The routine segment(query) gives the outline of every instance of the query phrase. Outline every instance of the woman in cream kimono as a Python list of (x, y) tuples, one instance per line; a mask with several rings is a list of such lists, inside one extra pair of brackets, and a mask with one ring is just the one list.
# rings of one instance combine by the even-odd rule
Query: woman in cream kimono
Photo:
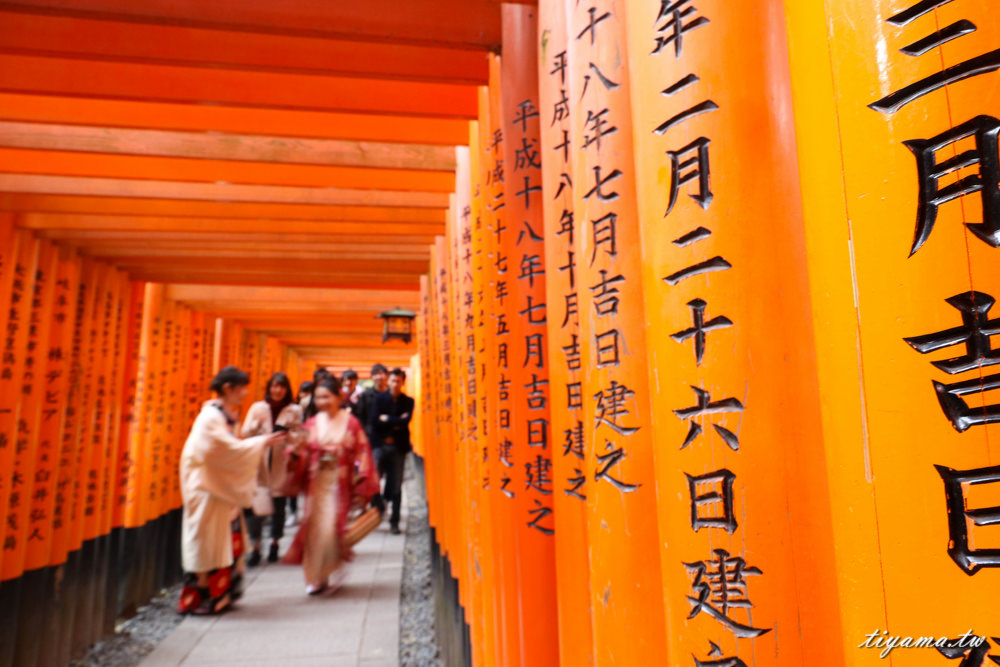
[[(304, 446), (290, 445), (288, 454), (307, 457), (308, 464), (305, 508), (301, 526), (283, 562), (303, 565), (307, 594), (314, 595), (340, 585), (345, 574), (343, 564), (353, 558), (353, 552), (343, 539), (349, 510), (356, 499), (366, 505), (378, 488), (378, 478), (367, 437), (359, 421), (347, 410), (343, 410), (339, 383), (336, 378), (326, 378), (314, 388), (313, 401), (317, 414), (306, 421), (307, 440)], [(331, 574), (336, 578), (331, 587)]]
[[(268, 435), (278, 430), (286, 430), (293, 443), (304, 438), (302, 410), (295, 402), (289, 379), (284, 372), (276, 372), (268, 381), (265, 392), (265, 400), (254, 403), (249, 409), (241, 429), (241, 436), (245, 438), (261, 435)], [(267, 560), (272, 563), (278, 560), (280, 540), (284, 534), (286, 501), (285, 490), (287, 461), (284, 455), (284, 447), (274, 447), (265, 452), (258, 477), (258, 486), (268, 488), (273, 501), (270, 532), (272, 540)], [(250, 538), (253, 543), (247, 564), (254, 567), (261, 561), (262, 519), (248, 509), (247, 520)]]
[(241, 440), (234, 435), (239, 408), (247, 392), (248, 376), (233, 365), (220, 370), (209, 386), (220, 398), (206, 403), (194, 423), (181, 455), (180, 472), (183, 503), (182, 536), (182, 566), (189, 575), (178, 606), (181, 613), (208, 614), (221, 611), (231, 603), (233, 584), (234, 549), (240, 550), (240, 538), (233, 535), (233, 520), (239, 520), (241, 509), (251, 503), (262, 455), (266, 447), (281, 444), (287, 435), (283, 432)]

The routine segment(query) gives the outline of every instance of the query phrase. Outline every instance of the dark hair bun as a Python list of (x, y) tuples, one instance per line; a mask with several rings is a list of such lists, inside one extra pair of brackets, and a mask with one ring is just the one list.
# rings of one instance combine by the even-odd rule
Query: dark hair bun
[(249, 375), (235, 366), (231, 365), (221, 369), (211, 382), (209, 388), (215, 392), (221, 394), (224, 386), (228, 385), (235, 387), (247, 386), (249, 383)]

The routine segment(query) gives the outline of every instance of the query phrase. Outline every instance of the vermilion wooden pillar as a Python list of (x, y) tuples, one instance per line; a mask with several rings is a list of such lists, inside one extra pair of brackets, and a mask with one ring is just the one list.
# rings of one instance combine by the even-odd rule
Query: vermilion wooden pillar
[[(821, 441), (814, 350), (798, 342), (812, 339), (802, 226), (788, 80), (782, 1), (744, 5), (708, 1), (697, 6), (697, 15), (709, 22), (691, 27), (676, 39), (656, 7), (627, 7), (628, 52), (641, 238), (641, 259), (647, 323), (659, 334), (647, 338), (647, 357), (658, 390), (650, 396), (653, 408), (663, 579), (671, 660), (709, 659), (709, 640), (721, 648), (723, 658), (779, 665), (836, 635), (836, 597), (831, 586), (809, 584), (809, 603), (803, 605), (801, 567), (806, 561), (821, 583), (833, 577), (834, 564), (830, 557), (828, 500), (823, 496), (823, 461), (818, 448), (796, 445)], [(709, 573), (721, 572), (741, 590), (739, 606), (698, 602)], [(837, 664), (839, 654), (823, 650), (823, 664)], [(717, 45), (738, 43), (739, 51), (720, 50)]]
[[(477, 344), (476, 307), (476, 263), (475, 228), (477, 219), (482, 221), (481, 190), (479, 186), (480, 158), (478, 147), (478, 120), (469, 123), (468, 174), (464, 187), (468, 193), (468, 221), (462, 237), (467, 253), (461, 257), (467, 278), (463, 277), (463, 299), (468, 298), (468, 304), (463, 303), (468, 351), (462, 377), (466, 387), (465, 430), (471, 441), (466, 456), (468, 470), (470, 541), (467, 547), (470, 565), (471, 607), (467, 612), (472, 639), (473, 661), (475, 665), (486, 664), (487, 647), (483, 588), (484, 582), (482, 544), (483, 540), (482, 497), (489, 492), (482, 488), (481, 474), (483, 442), (480, 438), (478, 410), (480, 395), (487, 389), (477, 382), (482, 355)], [(456, 194), (463, 188), (456, 180)]]
[[(15, 274), (15, 268), (19, 245), (23, 237), (15, 228), (13, 214), (0, 214), (0, 255), (3, 261), (0, 267), (0, 321), (7, 328), (11, 306), (12, 287)], [(17, 395), (13, 391), (13, 365), (16, 359), (7, 354), (3, 367), (9, 371), (0, 376), (0, 387), (5, 387), (3, 409), (13, 409), (13, 398)], [(14, 453), (13, 448), (8, 447), (0, 451), (0, 470), (7, 471), (11, 469)], [(4, 471), (0, 488), (0, 507), (6, 507), (6, 489), (9, 485)], [(9, 344), (5, 343), (6, 351), (14, 354), (15, 348), (12, 340)], [(9, 443), (10, 436), (5, 430), (2, 437)], [(6, 537), (6, 526), (0, 534), (0, 538)], [(3, 550), (0, 548), (0, 567), (3, 561)], [(11, 428), (6, 423), (3, 428)]]
[(155, 288), (151, 284), (137, 283), (135, 289), (142, 289), (141, 306), (141, 313), (136, 316), (140, 326), (138, 331), (133, 330), (133, 336), (138, 336), (138, 345), (136, 354), (134, 400), (129, 428), (129, 458), (130, 462), (126, 490), (125, 513), (125, 528), (138, 528), (144, 523), (145, 501), (144, 492), (146, 482), (146, 451), (143, 445), (146, 404), (149, 398), (146, 388), (147, 382), (152, 331), (152, 317), (154, 310)]
[(127, 452), (127, 444), (123, 443), (122, 433), (127, 431), (127, 424), (123, 418), (129, 409), (129, 397), (126, 390), (126, 368), (130, 363), (130, 338), (134, 307), (132, 283), (126, 274), (118, 272), (115, 277), (117, 284), (111, 335), (111, 347), (113, 358), (108, 390), (109, 402), (109, 423), (106, 447), (107, 465), (106, 480), (108, 508), (104, 516), (104, 532), (119, 528), (122, 524), (124, 503), (120, 488), (123, 479), (122, 468), (123, 452)]
[(480, 119), (470, 124), (471, 207), (470, 243), (471, 263), (470, 267), (472, 300), (471, 315), (474, 357), (468, 371), (468, 381), (475, 390), (469, 405), (470, 429), (475, 433), (476, 443), (471, 462), (476, 501), (473, 519), (477, 526), (476, 543), (474, 547), (475, 575), (478, 582), (475, 622), (479, 627), (479, 644), (476, 655), (477, 664), (496, 665), (494, 570), (492, 519), (492, 494), (490, 486), (490, 457), (497, 455), (492, 440), (493, 430), (489, 416), (490, 404), (496, 400), (488, 379), (492, 372), (489, 352), (493, 343), (488, 335), (489, 317), (493, 304), (487, 300), (488, 274), (491, 267), (488, 244), (490, 220), (492, 216), (491, 190), (487, 182), (488, 164), (487, 153), (484, 148), (489, 100), (487, 88), (479, 87)]
[(641, 258), (635, 184), (624, 6), (618, 2), (600, 1), (589, 3), (566, 2), (570, 18), (569, 41), (570, 149), (574, 157), (574, 218), (581, 229), (575, 240), (579, 299), (581, 355), (586, 371), (576, 404), (582, 404), (585, 438), (589, 441), (591, 454), (586, 462), (588, 522), (591, 570), (591, 604), (594, 611), (594, 656), (596, 665), (637, 664), (665, 654), (666, 647), (659, 560), (658, 512), (650, 392), (657, 389), (655, 376), (650, 377), (645, 356), (647, 329), (642, 290)]
[(547, 304), (541, 166), (543, 157), (539, 141), (540, 120), (537, 58), (538, 8), (508, 4), (503, 7), (503, 53), (501, 67), (504, 196), (506, 223), (496, 261), (503, 273), (497, 277), (498, 292), (505, 285), (504, 313), (509, 331), (497, 343), (506, 348), (506, 386), (498, 382), (499, 392), (509, 392), (509, 429), (501, 428), (502, 436), (510, 441), (510, 449), (499, 454), (513, 467), (508, 469), (512, 533), (516, 550), (515, 571), (518, 596), (516, 665), (552, 665), (559, 661), (556, 599), (553, 498), (557, 491), (552, 472), (553, 445), (550, 424), (550, 361), (547, 343), (547, 326), (552, 311)]
[[(36, 544), (33, 548), (44, 552), (48, 565), (57, 566), (65, 562), (67, 551), (66, 537), (67, 519), (71, 509), (72, 495), (70, 476), (73, 469), (73, 442), (67, 436), (71, 420), (69, 396), (73, 377), (73, 338), (76, 321), (75, 302), (80, 280), (80, 261), (72, 252), (62, 251), (56, 280), (54, 318), (50, 339), (46, 376), (50, 381), (45, 392), (55, 392), (56, 402), (54, 406), (49, 402), (47, 393), (42, 437), (51, 440), (54, 451), (50, 494), (47, 498), (51, 527), (47, 544)], [(47, 411), (56, 409), (55, 415)]]
[(481, 487), (481, 539), (483, 566), (483, 618), (485, 641), (485, 664), (490, 665), (502, 664), (499, 576), (499, 568), (494, 526), (494, 507), (497, 495), (498, 444), (496, 414), (498, 397), (495, 389), (497, 372), (495, 326), (495, 226), (504, 213), (502, 184), (492, 178), (502, 146), (494, 145), (491, 112), (492, 95), (487, 87), (479, 87), (479, 115), (477, 140), (470, 143), (477, 155), (478, 170), (474, 174), (479, 203), (473, 226), (473, 237), (475, 296), (475, 342), (477, 357), (477, 384), (482, 385), (477, 406), (477, 434), (482, 450), (478, 476)]
[(476, 359), (474, 310), (473, 247), (472, 162), (469, 148), (459, 146), (456, 150), (456, 191), (452, 201), (449, 236), (452, 257), (453, 321), (455, 357), (453, 361), (454, 394), (459, 404), (453, 412), (455, 421), (454, 430), (457, 440), (458, 463), (460, 467), (464, 533), (463, 560), (464, 606), (470, 633), (473, 664), (482, 664), (484, 660), (481, 615), (482, 591), (478, 550), (480, 541), (479, 499), (482, 490), (478, 480), (477, 458), (480, 448), (476, 425), (476, 399), (479, 388), (476, 382)]
[(43, 616), (38, 621), (37, 630), (52, 641), (37, 643), (37, 665), (58, 664), (68, 649), (62, 639), (72, 618), (68, 613), (74, 585), (67, 580), (66, 520), (70, 510), (72, 490), (67, 483), (74, 464), (72, 443), (66, 436), (66, 428), (69, 421), (69, 397), (73, 358), (72, 350), (75, 325), (75, 300), (80, 280), (80, 262), (74, 251), (60, 248), (54, 291), (53, 320), (46, 352), (45, 380), (40, 452), (44, 451), (50, 458), (49, 462), (39, 459), (38, 471), (47, 471), (49, 476), (36, 472), (36, 489), (32, 513), (44, 513), (48, 518), (43, 540), (29, 540), (26, 564), (28, 568), (48, 566), (45, 578), (45, 588), (40, 607)]
[(92, 639), (94, 618), (93, 609), (96, 592), (97, 544), (91, 539), (97, 500), (92, 483), (94, 415), (96, 395), (96, 375), (98, 371), (98, 314), (100, 310), (101, 294), (106, 278), (106, 267), (86, 259), (83, 266), (88, 278), (82, 282), (78, 300), (78, 317), (81, 321), (79, 350), (76, 361), (79, 365), (78, 384), (79, 390), (74, 399), (74, 409), (81, 418), (75, 422), (75, 510), (71, 528), (71, 550), (75, 551), (77, 589), (71, 639), (71, 651), (76, 653), (84, 649)]
[(18, 541), (21, 549), (9, 551), (4, 563), (6, 581), (17, 579), (21, 588), (17, 627), (18, 636), (14, 656), (15, 664), (34, 665), (38, 660), (40, 647), (34, 635), (40, 628), (44, 612), (44, 599), (48, 592), (46, 571), (41, 565), (27, 564), (28, 552), (31, 543), (45, 541), (42, 531), (46, 529), (49, 516), (36, 509), (35, 500), (46, 489), (35, 482), (45, 476), (45, 465), (39, 472), (38, 463), (47, 456), (38, 433), (42, 418), (44, 371), (54, 298), (54, 286), (59, 257), (51, 243), (43, 242), (39, 248), (36, 269), (30, 280), (29, 297), (31, 308), (28, 323), (28, 337), (25, 352), (25, 372), (19, 388), (21, 399), (11, 498), (7, 519), (8, 532)]
[(82, 371), (81, 414), (86, 417), (80, 422), (79, 460), (80, 464), (78, 480), (82, 512), (80, 520), (79, 539), (86, 543), (96, 537), (99, 517), (100, 457), (100, 442), (104, 421), (103, 410), (98, 409), (98, 401), (103, 408), (103, 399), (100, 395), (105, 379), (102, 334), (109, 277), (109, 270), (105, 265), (97, 264), (95, 268), (95, 277), (87, 289), (92, 293), (88, 297), (82, 353), (84, 362)]
[[(0, 451), (0, 508), (4, 521), (2, 570), (0, 570), (0, 580), (9, 580), (18, 576), (23, 566), (24, 545), (20, 537), (19, 517), (20, 513), (21, 495), (26, 493), (23, 468), (19, 461), (28, 454), (26, 445), (19, 454), (18, 439), (26, 435), (23, 429), (18, 429), (22, 408), (23, 384), (27, 359), (23, 352), (28, 347), (34, 279), (38, 258), (38, 243), (29, 232), (19, 232), (14, 254), (10, 259), (10, 281), (9, 307), (6, 320), (7, 326), (2, 363), (0, 367), (0, 393), (3, 409), (0, 413), (0, 435), (5, 445)], [(22, 472), (19, 479), (16, 474), (20, 468)]]
[[(35, 492), (36, 468), (40, 454), (39, 426), (42, 416), (45, 355), (51, 326), (58, 255), (51, 243), (40, 243), (36, 257), (34, 270), (24, 277), (26, 291), (24, 297), (28, 302), (28, 318), (22, 322), (28, 331), (24, 353), (24, 372), (16, 390), (20, 405), (17, 412), (18, 422), (10, 500), (7, 512), (7, 533), (5, 539), (13, 537), (17, 545), (16, 549), (6, 549), (2, 579), (7, 580), (21, 576), (25, 569), (29, 540), (45, 541), (41, 534), (45, 517), (32, 516)], [(34, 569), (41, 565), (32, 563)]]
[(132, 445), (132, 436), (137, 423), (139, 412), (140, 355), (142, 340), (145, 287), (143, 283), (129, 282), (129, 318), (125, 333), (126, 338), (125, 359), (122, 382), (122, 392), (123, 402), (121, 419), (118, 467), (116, 474), (117, 484), (114, 526), (129, 526), (126, 518), (129, 498), (133, 493), (130, 482), (137, 474), (137, 463)]
[(592, 617), (590, 582), (591, 567), (587, 534), (586, 496), (589, 488), (585, 463), (591, 456), (584, 433), (581, 391), (584, 365), (581, 350), (576, 237), (584, 231), (574, 217), (573, 188), (576, 178), (570, 140), (570, 86), (568, 17), (564, 0), (543, 0), (539, 3), (538, 56), (540, 143), (543, 188), (546, 300), (548, 307), (548, 335), (549, 391), (553, 408), (550, 413), (556, 567), (555, 572), (558, 602), (560, 660), (563, 665), (588, 665), (593, 663)]
[(144, 499), (142, 521), (140, 525), (144, 525), (160, 516), (163, 492), (159, 456), (156, 445), (155, 423), (158, 416), (159, 402), (159, 375), (162, 371), (163, 348), (165, 343), (164, 326), (165, 308), (163, 286), (149, 283), (146, 296), (148, 307), (147, 315), (149, 327), (148, 345), (145, 356), (147, 360), (143, 382), (144, 398), (140, 437), (140, 446), (143, 452), (144, 479), (146, 483), (143, 489)]
[(459, 613), (463, 613), (469, 608), (468, 589), (469, 563), (467, 547), (469, 538), (467, 480), (464, 458), (465, 444), (461, 426), (464, 421), (463, 413), (465, 402), (462, 374), (462, 361), (464, 353), (464, 345), (461, 341), (460, 313), (461, 309), (459, 277), (459, 235), (455, 197), (452, 193), (447, 214), (447, 226), (442, 248), (446, 273), (443, 279), (446, 283), (449, 301), (445, 314), (448, 356), (447, 381), (450, 387), (449, 396), (451, 406), (444, 416), (451, 444), (448, 454), (451, 477), (451, 490), (454, 502), (451, 514), (455, 530), (449, 552), (453, 575), (457, 581)]
[(489, 142), (493, 217), (491, 227), (493, 257), (492, 262), (493, 270), (486, 298), (493, 302), (493, 316), (487, 333), (493, 338), (491, 357), (494, 374), (488, 381), (495, 387), (496, 401), (489, 415), (494, 430), (495, 454), (490, 461), (490, 478), (496, 610), (495, 629), (497, 633), (498, 665), (515, 665), (520, 659), (521, 649), (518, 642), (518, 620), (520, 592), (517, 579), (517, 549), (513, 531), (518, 518), (514, 501), (517, 486), (514, 473), (517, 461), (509, 456), (513, 435), (510, 416), (511, 404), (509, 384), (511, 332), (514, 308), (509, 293), (510, 268), (502, 260), (509, 255), (509, 221), (508, 217), (502, 101), (501, 59), (491, 55), (489, 95)]
[[(997, 343), (987, 323), (996, 317), (993, 299), (1000, 295), (995, 231), (1000, 225), (996, 203), (998, 109), (1000, 105), (996, 51), (1000, 30), (992, 3), (974, 0), (953, 3), (876, 0), (871, 2), (785, 3), (813, 319), (821, 395), (820, 413), (833, 525), (833, 542), (844, 665), (870, 664), (878, 649), (856, 648), (870, 632), (957, 637), (970, 630), (981, 636), (995, 637), (996, 607), (985, 593), (1000, 577), (993, 555), (1000, 544), (995, 521), (999, 475), (996, 373), (991, 351)], [(894, 665), (938, 665), (939, 652), (898, 650), (891, 654)], [(1000, 647), (988, 638), (989, 650), (976, 659), (995, 663)], [(931, 584), (941, 603), (928, 605), (923, 595)]]

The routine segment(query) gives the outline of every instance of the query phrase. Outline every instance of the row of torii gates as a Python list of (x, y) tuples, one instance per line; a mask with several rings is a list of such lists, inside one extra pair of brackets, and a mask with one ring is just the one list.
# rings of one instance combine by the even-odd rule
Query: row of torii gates
[[(366, 369), (375, 361), (408, 367), (434, 537), (438, 633), (448, 665), (869, 665), (891, 640), (890, 665), (1000, 662), (1000, 641), (954, 645), (959, 636), (1000, 634), (992, 591), (1000, 561), (996, 388), (995, 249), (1000, 243), (999, 19), (986, 0), (828, 0), (824, 2), (687, 0), (423, 0), (358, 3), (250, 0), (19, 0), (0, 5), (0, 318), (5, 322), (0, 380), (0, 665), (63, 665), (178, 574), (177, 456), (213, 370), (232, 362), (250, 371), (255, 394), (274, 369), (304, 380), (317, 367)], [(415, 343), (382, 346), (377, 313), (396, 306), (418, 311)]]

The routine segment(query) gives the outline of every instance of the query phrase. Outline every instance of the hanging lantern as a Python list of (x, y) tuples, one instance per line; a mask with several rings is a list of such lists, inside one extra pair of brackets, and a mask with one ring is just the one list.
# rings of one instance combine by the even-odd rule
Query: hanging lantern
[(412, 338), (412, 323), (417, 313), (397, 308), (383, 312), (378, 316), (384, 320), (383, 336), (382, 341), (384, 343), (390, 339), (400, 339), (406, 343), (410, 343)]

